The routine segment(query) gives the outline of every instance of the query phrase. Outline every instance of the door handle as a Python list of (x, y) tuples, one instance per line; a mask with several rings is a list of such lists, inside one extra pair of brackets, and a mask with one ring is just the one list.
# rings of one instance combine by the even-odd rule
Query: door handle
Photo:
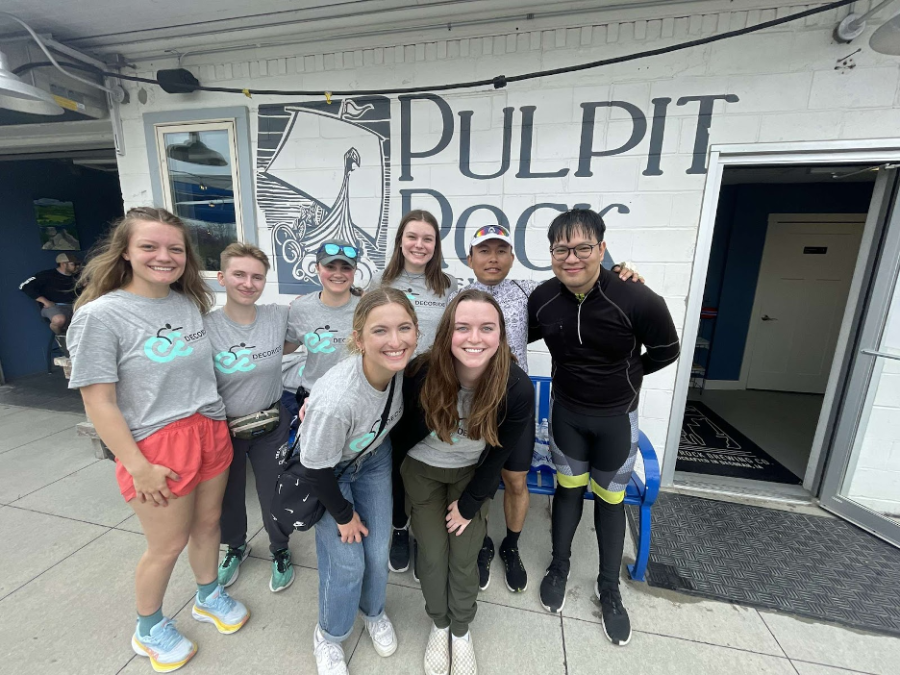
[(900, 361), (900, 354), (888, 353), (867, 349), (861, 349), (860, 352), (867, 355), (886, 358), (888, 359)]
[(777, 321), (777, 318), (771, 317), (767, 315), (763, 315), (761, 318), (762, 321)]

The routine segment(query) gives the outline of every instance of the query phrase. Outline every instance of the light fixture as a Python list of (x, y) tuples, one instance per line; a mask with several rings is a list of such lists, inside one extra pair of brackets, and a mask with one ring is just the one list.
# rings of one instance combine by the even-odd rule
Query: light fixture
[[(0, 107), (22, 112), (45, 115), (58, 115), (64, 112), (49, 93), (24, 82), (7, 70), (6, 56), (0, 51)], [(52, 65), (68, 77), (84, 84), (101, 90), (111, 95), (114, 100), (121, 103), (125, 97), (125, 91), (118, 85), (108, 87), (81, 77), (64, 69), (57, 61), (40, 38), (30, 26), (14, 15), (0, 11), (0, 17), (5, 17), (19, 24), (27, 31), (47, 57)]]
[[(861, 36), (867, 27), (866, 21), (882, 9), (895, 1), (893, 0), (885, 0), (862, 15), (858, 15), (851, 13), (842, 20), (835, 29), (834, 34), (835, 39), (841, 42), (848, 43)], [(880, 50), (873, 46), (876, 51)]]
[(227, 166), (228, 162), (221, 154), (207, 146), (200, 138), (199, 132), (189, 132), (189, 140), (183, 143), (168, 146), (167, 151), (167, 155), (172, 159), (188, 163), (207, 166)]
[(877, 29), (870, 38), (870, 47), (877, 52), (888, 55), (900, 56), (900, 15), (897, 15)]
[(8, 70), (6, 55), (0, 50), (0, 108), (26, 113), (41, 115), (59, 115), (65, 112), (63, 108), (58, 105), (51, 94), (25, 82)]

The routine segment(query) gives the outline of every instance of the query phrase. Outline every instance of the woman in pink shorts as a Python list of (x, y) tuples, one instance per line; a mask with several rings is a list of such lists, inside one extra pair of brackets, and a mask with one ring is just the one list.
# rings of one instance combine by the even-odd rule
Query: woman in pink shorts
[(214, 298), (203, 282), (186, 227), (180, 219), (161, 208), (130, 209), (87, 263), (79, 284), (82, 288), (68, 335), (73, 365), (69, 387), (80, 389), (88, 415), (102, 440), (116, 456), (116, 474), (123, 497), (139, 517), (148, 546), (135, 572), (137, 623), (131, 646), (138, 655), (147, 656), (156, 672), (168, 672), (183, 666), (198, 651), (195, 644), (181, 634), (162, 612), (163, 597), (175, 563), (186, 545), (198, 588), (191, 614), (196, 620), (214, 624), (221, 634), (235, 633), (250, 617), (244, 605), (230, 597), (217, 582), (220, 512), (233, 452), (222, 400), (217, 392), (212, 349), (202, 321)]

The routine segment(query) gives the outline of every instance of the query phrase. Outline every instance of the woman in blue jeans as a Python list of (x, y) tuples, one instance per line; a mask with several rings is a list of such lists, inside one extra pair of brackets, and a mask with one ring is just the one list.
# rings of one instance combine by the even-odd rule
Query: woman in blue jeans
[[(357, 612), (361, 613), (377, 654), (386, 657), (397, 651), (396, 635), (384, 609), (387, 581), (392, 509), (391, 485), (392, 459), (388, 434), (403, 413), (402, 374), (416, 347), (418, 329), (415, 311), (404, 293), (387, 286), (368, 292), (358, 303), (353, 316), (353, 331), (349, 346), (352, 355), (325, 373), (313, 386), (300, 430), (300, 460), (315, 482), (316, 495), (327, 511), (315, 527), (319, 576), (319, 618), (313, 639), (318, 675), (347, 675), (347, 669), (341, 644), (351, 633)], [(353, 461), (357, 463), (338, 478), (338, 474)]]

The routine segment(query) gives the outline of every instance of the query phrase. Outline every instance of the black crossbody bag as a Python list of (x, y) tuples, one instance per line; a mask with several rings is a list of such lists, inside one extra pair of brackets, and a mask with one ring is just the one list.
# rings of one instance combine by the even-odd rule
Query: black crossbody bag
[[(299, 429), (283, 468), (277, 480), (276, 489), (271, 508), (271, 517), (284, 528), (305, 531), (309, 530), (322, 518), (326, 509), (315, 494), (315, 480), (311, 477), (308, 469), (302, 465), (297, 450), (300, 436)], [(359, 453), (355, 459), (337, 474), (338, 479), (351, 468), (357, 465), (373, 444), (380, 436), (385, 427), (389, 416), (395, 389), (395, 379), (392, 378), (386, 404), (382, 414), (378, 430), (371, 442)]]

